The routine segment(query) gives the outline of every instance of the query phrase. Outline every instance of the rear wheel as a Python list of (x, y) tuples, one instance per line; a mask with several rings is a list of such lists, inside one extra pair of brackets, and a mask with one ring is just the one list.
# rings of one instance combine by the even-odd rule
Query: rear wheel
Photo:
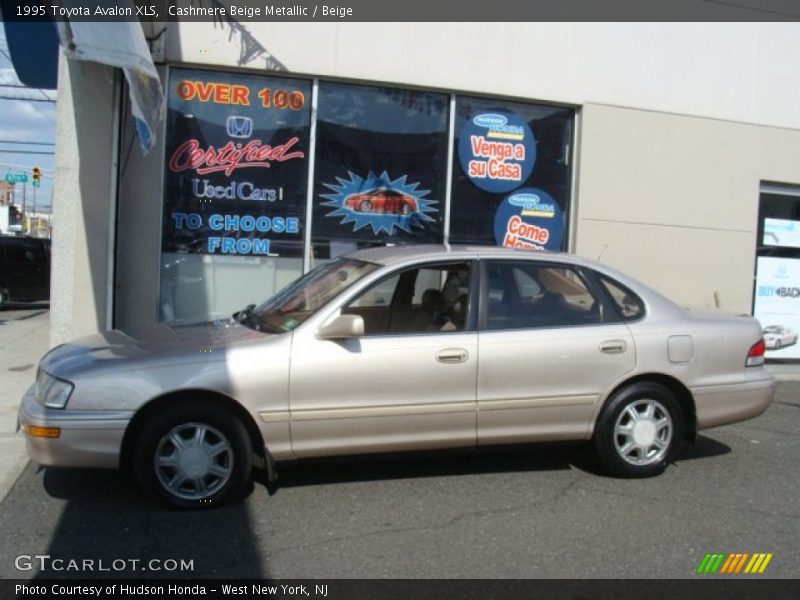
[(685, 422), (681, 407), (674, 395), (669, 389), (657, 383), (641, 382), (623, 388), (614, 394), (603, 409), (597, 422), (594, 437), (595, 448), (602, 463), (611, 474), (620, 477), (646, 477), (660, 474), (674, 457), (679, 449), (684, 434)]
[(147, 493), (175, 507), (186, 509), (201, 509), (222, 503), (241, 494), (250, 477), (252, 464), (251, 445), (244, 425), (233, 415), (221, 407), (210, 404), (189, 405), (183, 403), (168, 407), (156, 414), (140, 430), (134, 449), (134, 472), (139, 483)]

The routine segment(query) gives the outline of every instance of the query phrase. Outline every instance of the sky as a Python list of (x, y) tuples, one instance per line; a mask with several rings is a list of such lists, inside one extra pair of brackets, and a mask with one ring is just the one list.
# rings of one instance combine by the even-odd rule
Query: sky
[[(36, 165), (42, 170), (41, 186), (36, 192), (36, 209), (49, 209), (53, 192), (54, 156), (49, 154), (26, 154), (23, 152), (54, 152), (54, 145), (41, 145), (11, 144), (7, 142), (24, 142), (55, 143), (56, 103), (4, 99), (10, 96), (22, 96), (34, 98), (55, 98), (55, 92), (29, 88), (21, 89), (7, 86), (21, 85), (10, 62), (4, 29), (0, 23), (0, 180), (4, 180), (7, 172), (26, 172), (29, 178), (26, 193), (28, 211), (33, 211), (33, 192), (31, 170)], [(21, 205), (23, 196), (22, 184), (16, 184), (16, 202)]]

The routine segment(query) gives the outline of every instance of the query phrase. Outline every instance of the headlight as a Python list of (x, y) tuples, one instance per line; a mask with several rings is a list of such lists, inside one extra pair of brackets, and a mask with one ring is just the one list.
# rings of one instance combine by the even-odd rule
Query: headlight
[(71, 394), (74, 387), (71, 383), (56, 378), (50, 375), (40, 368), (37, 374), (36, 389), (36, 396), (39, 403), (47, 407), (57, 409), (64, 409)]

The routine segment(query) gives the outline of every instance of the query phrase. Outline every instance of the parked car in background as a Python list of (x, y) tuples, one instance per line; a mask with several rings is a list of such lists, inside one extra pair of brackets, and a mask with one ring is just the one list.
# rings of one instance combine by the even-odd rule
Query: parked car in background
[(764, 328), (763, 333), (767, 350), (778, 350), (797, 343), (798, 334), (787, 327), (778, 325), (772, 325)]
[(50, 240), (30, 237), (0, 235), (0, 309), (10, 302), (25, 301), (44, 301), (49, 300), (50, 290)]
[(613, 476), (638, 477), (660, 474), (675, 457), (683, 440), (692, 440), (699, 430), (752, 418), (763, 412), (773, 397), (775, 381), (763, 367), (765, 347), (759, 323), (751, 317), (687, 311), (647, 286), (601, 264), (567, 255), (486, 247), (403, 246), (365, 249), (320, 265), (260, 305), (243, 308), (230, 321), (158, 329), (134, 338), (119, 330), (77, 340), (51, 349), (40, 362), (36, 386), (24, 396), (19, 413), (31, 460), (43, 465), (128, 468), (146, 491), (179, 508), (205, 508), (241, 494), (256, 464), (274, 478), (276, 462), (314, 457), (562, 440), (591, 441), (602, 464)]
[(408, 215), (417, 211), (418, 207), (415, 199), (409, 196), (396, 191), (381, 188), (367, 193), (354, 194), (345, 199), (344, 207), (358, 212), (403, 215)]

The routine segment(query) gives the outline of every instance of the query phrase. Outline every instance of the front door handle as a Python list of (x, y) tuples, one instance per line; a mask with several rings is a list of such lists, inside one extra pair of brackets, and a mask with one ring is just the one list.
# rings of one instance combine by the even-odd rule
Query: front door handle
[(624, 353), (627, 349), (627, 343), (623, 340), (617, 340), (606, 340), (600, 344), (600, 351), (607, 354), (620, 354)]
[(461, 363), (466, 361), (468, 357), (468, 352), (462, 348), (448, 348), (438, 351), (435, 356), (437, 361), (444, 363)]

